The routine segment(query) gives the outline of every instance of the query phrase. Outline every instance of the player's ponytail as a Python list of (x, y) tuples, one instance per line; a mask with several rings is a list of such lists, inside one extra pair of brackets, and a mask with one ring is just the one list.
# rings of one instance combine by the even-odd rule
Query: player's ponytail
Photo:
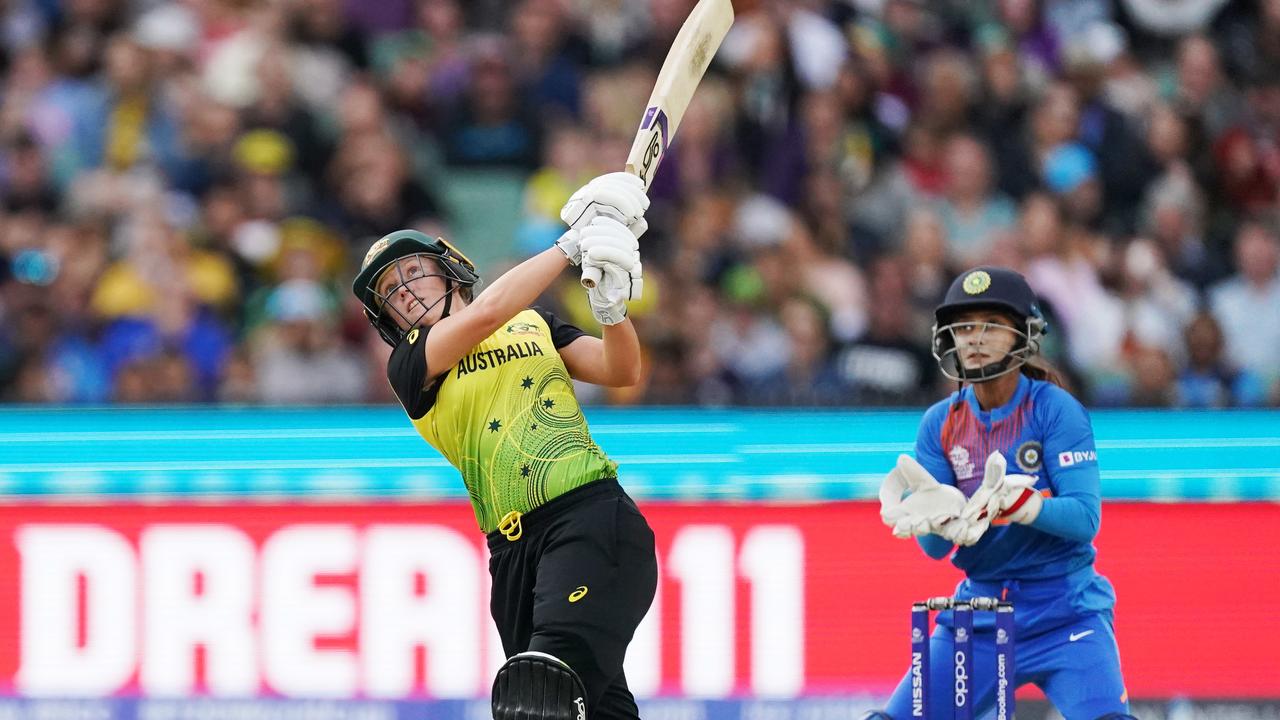
[(1072, 393), (1072, 389), (1064, 374), (1062, 373), (1041, 357), (1034, 357), (1026, 360), (1020, 369), (1021, 373), (1031, 379), (1049, 382)]

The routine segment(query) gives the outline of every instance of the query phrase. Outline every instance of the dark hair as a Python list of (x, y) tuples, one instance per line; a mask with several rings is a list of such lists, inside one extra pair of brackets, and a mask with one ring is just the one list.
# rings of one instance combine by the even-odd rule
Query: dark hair
[(1075, 394), (1065, 375), (1040, 356), (1036, 356), (1027, 359), (1020, 368), (1020, 372), (1026, 377), (1036, 380), (1047, 381), (1062, 388), (1070, 393)]

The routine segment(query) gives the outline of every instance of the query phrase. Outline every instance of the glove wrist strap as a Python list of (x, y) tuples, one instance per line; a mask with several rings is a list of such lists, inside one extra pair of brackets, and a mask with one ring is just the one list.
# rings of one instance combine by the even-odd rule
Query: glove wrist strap
[(571, 228), (557, 239), (553, 245), (564, 254), (570, 265), (577, 266), (580, 264), (580, 245), (577, 231)]

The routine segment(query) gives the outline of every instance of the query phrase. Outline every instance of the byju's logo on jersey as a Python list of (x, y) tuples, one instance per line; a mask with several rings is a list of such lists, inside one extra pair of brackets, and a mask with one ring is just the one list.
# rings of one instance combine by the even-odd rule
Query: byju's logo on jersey
[(1097, 461), (1096, 450), (1088, 450), (1086, 451), (1066, 451), (1059, 453), (1058, 458), (1061, 467), (1068, 467), (1080, 463), (1092, 461)]
[(965, 448), (961, 446), (955, 446), (948, 452), (948, 457), (957, 479), (968, 479), (974, 475), (976, 468), (970, 457), (969, 451)]
[(1027, 473), (1033, 473), (1039, 470), (1042, 464), (1042, 457), (1043, 451), (1041, 443), (1035, 440), (1031, 440), (1024, 443), (1017, 448), (1015, 455), (1015, 461), (1019, 468)]

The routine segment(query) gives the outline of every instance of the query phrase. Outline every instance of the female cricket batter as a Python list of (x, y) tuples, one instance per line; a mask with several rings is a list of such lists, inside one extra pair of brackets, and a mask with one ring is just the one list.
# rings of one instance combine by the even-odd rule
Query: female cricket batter
[[(572, 227), (550, 248), (514, 267), (473, 298), (477, 275), (471, 262), (448, 243), (408, 229), (392, 233), (373, 243), (352, 286), (373, 325), (393, 349), (387, 366), (390, 383), (416, 430), (462, 473), (480, 529), (489, 535), (492, 611), (508, 660), (496, 676), (492, 694), (495, 720), (639, 718), (622, 670), (625, 650), (654, 597), (657, 579), (653, 534), (642, 514), (617, 482), (617, 467), (593, 441), (573, 391), (571, 378), (608, 386), (634, 385), (639, 375), (639, 344), (626, 310), (626, 300), (639, 294), (641, 280), (637, 238), (647, 226), (642, 216), (649, 203), (639, 178), (617, 172), (594, 179), (575, 194), (561, 215)], [(601, 271), (602, 279), (588, 294), (595, 315), (603, 326), (602, 338), (591, 337), (530, 304), (571, 264)]]
[[(1114, 591), (1109, 581), (1095, 571), (1093, 541), (1100, 524), (1100, 481), (1089, 415), (1045, 367), (1028, 362), (1037, 354), (1045, 326), (1033, 292), (1020, 274), (1000, 267), (977, 267), (955, 279), (934, 315), (933, 352), (946, 376), (965, 385), (926, 411), (919, 428), (915, 453), (926, 485), (935, 480), (956, 496), (962, 511), (945, 522), (936, 514), (912, 528), (923, 551), (933, 559), (943, 559), (959, 544), (951, 561), (967, 575), (953, 594), (958, 599), (992, 595), (1012, 602), (1015, 609), (1015, 684), (1037, 684), (1067, 720), (1130, 718), (1113, 625)], [(953, 688), (952, 627), (951, 611), (943, 611), (931, 640), (930, 716), (951, 718)], [(995, 693), (994, 621), (990, 613), (976, 613), (973, 642), (974, 668), (969, 684), (975, 718), (993, 706)], [(910, 675), (895, 690), (884, 713), (871, 714), (903, 720), (912, 716)], [(1010, 472), (998, 486), (984, 487), (984, 461), (992, 452), (1002, 453)], [(989, 509), (994, 521), (977, 518)]]

